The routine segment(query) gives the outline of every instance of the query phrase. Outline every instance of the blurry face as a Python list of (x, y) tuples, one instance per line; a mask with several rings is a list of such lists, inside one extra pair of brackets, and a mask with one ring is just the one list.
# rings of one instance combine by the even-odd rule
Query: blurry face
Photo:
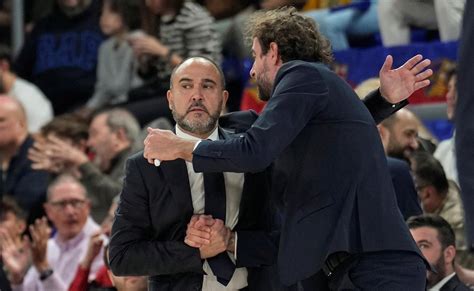
[(390, 130), (390, 136), (387, 147), (387, 154), (390, 156), (402, 159), (408, 159), (411, 153), (416, 150), (419, 146), (417, 139), (418, 135), (418, 123), (416, 119), (410, 114), (401, 114), (396, 122)]
[(175, 73), (172, 81), (173, 87), (168, 91), (167, 95), (170, 108), (172, 110), (173, 116), (179, 127), (187, 133), (195, 135), (206, 135), (211, 133), (215, 129), (219, 117), (228, 97), (228, 92), (222, 88), (222, 83), (220, 75), (217, 69), (208, 61), (201, 59), (191, 59), (182, 64)]
[(107, 114), (98, 114), (92, 121), (89, 130), (89, 138), (87, 143), (91, 150), (91, 151), (95, 153), (95, 161), (98, 166), (103, 170), (108, 170), (103, 168), (105, 164), (107, 166), (116, 154), (115, 145), (119, 142), (117, 133), (111, 131), (107, 123)]
[(103, 8), (100, 20), (100, 26), (102, 30), (102, 32), (106, 35), (113, 35), (123, 31), (124, 27), (124, 24), (122, 18), (119, 14), (115, 12), (110, 9), (110, 5), (108, 1), (104, 1)]
[(457, 79), (456, 75), (453, 75), (450, 79), (448, 85), (448, 91), (446, 95), (447, 109), (447, 116), (449, 120), (453, 120), (454, 119), (456, 103), (457, 101), (457, 94), (456, 85)]
[(169, 6), (170, 1), (168, 0), (146, 0), (146, 5), (153, 14), (158, 15), (163, 15), (168, 10), (170, 5)]
[(259, 40), (256, 38), (254, 38), (252, 48), (252, 53), (254, 58), (254, 62), (252, 68), (250, 72), (250, 76), (255, 79), (258, 89), (259, 94), (259, 98), (264, 101), (268, 101), (270, 99), (273, 86), (273, 81), (269, 75), (270, 73), (268, 61), (268, 52), (264, 56)]
[(446, 267), (445, 253), (440, 242), (438, 238), (438, 231), (431, 227), (418, 227), (420, 228), (410, 229), (410, 231), (414, 239), (420, 250), (426, 259), (436, 270), (437, 274), (427, 271), (428, 288), (433, 286), (447, 276)]
[(19, 136), (23, 135), (26, 129), (25, 127), (25, 123), (20, 117), (17, 104), (4, 98), (7, 97), (0, 97), (0, 148), (13, 145), (17, 141)]
[(19, 218), (12, 212), (9, 212), (5, 213), (0, 221), (0, 231), (5, 231), (9, 234), (11, 238), (16, 239), (21, 237), (21, 235), (25, 229), (26, 223), (25, 225), (25, 221)]
[(79, 234), (86, 222), (90, 212), (90, 202), (87, 200), (84, 188), (75, 182), (71, 181), (65, 181), (56, 185), (52, 190), (50, 200), (45, 205), (45, 209), (48, 217), (57, 229), (59, 235), (62, 239), (67, 240), (72, 238)]
[(58, 4), (62, 7), (67, 8), (74, 8), (78, 6), (82, 3), (82, 0), (58, 0)]

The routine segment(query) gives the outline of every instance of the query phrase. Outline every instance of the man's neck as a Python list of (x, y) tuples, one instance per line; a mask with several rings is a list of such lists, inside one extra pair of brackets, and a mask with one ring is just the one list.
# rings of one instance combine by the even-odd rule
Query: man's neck
[(16, 75), (10, 72), (3, 72), (2, 77), (3, 86), (6, 93), (10, 92), (12, 90), (14, 83), (16, 79)]
[(0, 148), (0, 164), (3, 170), (7, 170), (11, 160), (15, 155), (25, 140), (27, 136), (26, 132), (24, 135), (13, 142)]
[(209, 137), (214, 131), (217, 127), (217, 124), (211, 131), (204, 133), (200, 134), (188, 131), (184, 129), (178, 125), (176, 125), (179, 129), (180, 130), (184, 133), (191, 136), (195, 137), (195, 138), (204, 140), (209, 138)]

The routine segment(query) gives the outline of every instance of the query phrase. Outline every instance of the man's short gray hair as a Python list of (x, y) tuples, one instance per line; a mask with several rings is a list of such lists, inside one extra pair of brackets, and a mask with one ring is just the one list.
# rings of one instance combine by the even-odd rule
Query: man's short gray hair
[(131, 144), (135, 143), (139, 135), (140, 131), (140, 127), (138, 122), (134, 116), (127, 110), (118, 108), (107, 110), (100, 113), (106, 115), (106, 122), (111, 131), (115, 132), (121, 129), (123, 129), (126, 136), (128, 140)]

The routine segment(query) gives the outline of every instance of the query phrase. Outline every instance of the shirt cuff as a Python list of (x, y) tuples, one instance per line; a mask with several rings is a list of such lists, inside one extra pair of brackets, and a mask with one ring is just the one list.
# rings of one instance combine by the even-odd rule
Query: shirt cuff
[(203, 140), (198, 140), (195, 144), (193, 149), (193, 153), (195, 151), (198, 146), (201, 142)]
[(237, 260), (237, 246), (238, 238), (238, 234), (239, 233), (235, 232), (234, 237), (234, 258), (236, 262)]

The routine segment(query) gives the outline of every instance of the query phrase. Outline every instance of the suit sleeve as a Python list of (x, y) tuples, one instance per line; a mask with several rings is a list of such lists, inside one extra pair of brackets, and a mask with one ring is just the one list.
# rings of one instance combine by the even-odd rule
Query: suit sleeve
[(114, 274), (120, 276), (130, 275), (135, 276), (148, 276), (172, 274), (187, 272), (203, 273), (199, 249), (189, 247), (181, 241), (163, 241), (156, 239), (160, 234), (155, 235), (150, 216), (151, 211), (159, 211), (159, 209), (151, 209), (149, 202), (151, 193), (148, 192), (145, 186), (144, 179), (135, 159), (127, 160), (126, 173), (123, 189), (120, 196), (120, 200), (112, 230), (109, 258), (110, 266)]
[(386, 101), (381, 95), (379, 90), (377, 89), (366, 96), (363, 101), (365, 105), (371, 114), (377, 124), (378, 124), (391, 115), (408, 104), (408, 100), (404, 100), (397, 104), (392, 104)]
[[(314, 70), (300, 66), (288, 66), (280, 75), (280, 80), (272, 97), (267, 104), (266, 108), (248, 131), (237, 138), (215, 141), (202, 141), (193, 152), (193, 167), (196, 172), (208, 171), (213, 172), (255, 172), (264, 170), (293, 140), (313, 117), (319, 114), (326, 107), (328, 100), (328, 89), (322, 77)], [(311, 74), (311, 82), (300, 82), (308, 79), (308, 74)]]
[(237, 256), (236, 267), (255, 267), (270, 266), (276, 263), (278, 251), (279, 231), (268, 232), (258, 231), (237, 231), (238, 236), (237, 245)]

